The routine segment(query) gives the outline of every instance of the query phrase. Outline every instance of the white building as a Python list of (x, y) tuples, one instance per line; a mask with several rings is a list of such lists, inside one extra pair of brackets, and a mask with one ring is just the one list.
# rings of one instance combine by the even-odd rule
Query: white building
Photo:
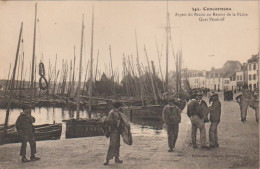
[(188, 76), (188, 80), (191, 88), (202, 88), (204, 87), (205, 89), (206, 85), (206, 71), (204, 70), (200, 71), (196, 70), (189, 70)]
[(232, 73), (230, 73), (226, 74), (223, 78), (223, 86), (224, 90), (230, 90), (234, 91), (232, 90), (237, 90), (236, 74), (236, 72)]
[(212, 68), (210, 71), (206, 72), (206, 88), (209, 88), (211, 90), (223, 90), (223, 82), (222, 73), (221, 69), (218, 69)]
[(257, 55), (252, 55), (252, 56), (248, 61), (247, 67), (248, 73), (248, 86), (250, 90), (254, 90), (259, 87), (259, 54)]
[(189, 79), (189, 83), (191, 88), (205, 88), (206, 86), (206, 77), (202, 76), (198, 76), (200, 77), (190, 77)]
[(244, 63), (242, 67), (241, 71), (237, 71), (236, 74), (236, 80), (237, 90), (240, 91), (242, 90), (243, 86), (248, 84), (248, 76), (247, 67), (247, 63)]

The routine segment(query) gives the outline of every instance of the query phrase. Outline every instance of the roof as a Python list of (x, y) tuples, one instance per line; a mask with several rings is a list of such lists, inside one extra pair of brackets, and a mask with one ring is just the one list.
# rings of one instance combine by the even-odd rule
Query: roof
[(213, 73), (222, 73), (222, 69), (217, 69), (213, 68), (208, 72)]
[(227, 78), (234, 77), (236, 76), (236, 72), (229, 72), (225, 74), (224, 73), (223, 78)]
[(256, 55), (252, 55), (252, 56), (249, 60), (248, 58), (248, 63), (257, 62), (259, 61), (259, 53)]
[(222, 69), (223, 73), (224, 76), (222, 77), (230, 76), (232, 76), (228, 74), (232, 74), (236, 72), (236, 71), (240, 71), (242, 66), (242, 64), (238, 61), (228, 61), (223, 65)]

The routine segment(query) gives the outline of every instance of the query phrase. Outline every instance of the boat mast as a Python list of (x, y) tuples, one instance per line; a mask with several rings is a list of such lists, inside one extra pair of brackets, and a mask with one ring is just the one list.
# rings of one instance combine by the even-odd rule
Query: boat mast
[(74, 47), (74, 60), (73, 69), (72, 82), (72, 87), (71, 92), (73, 93), (74, 92), (75, 78), (75, 62), (76, 58), (75, 49), (75, 44)]
[(179, 50), (178, 53), (176, 55), (176, 92), (178, 98), (179, 96)]
[[(34, 83), (34, 66), (35, 62), (34, 64), (35, 60), (35, 53), (36, 37), (36, 28), (37, 12), (37, 2), (35, 5), (35, 14), (34, 29), (34, 33), (33, 44), (33, 48), (32, 61), (31, 80), (31, 92), (33, 91)], [(30, 97), (31, 99), (32, 101), (32, 96)]]
[(22, 80), (23, 76), (24, 62), (24, 53), (23, 51), (22, 63), (21, 61), (22, 66), (21, 71), (20, 84), (19, 89), (20, 87), (19, 92), (19, 96), (20, 98), (22, 91), (21, 93), (22, 87)]
[[(90, 58), (91, 56), (90, 61), (90, 77), (89, 92), (89, 114), (88, 112), (89, 118), (91, 118), (92, 104), (92, 87), (93, 71), (93, 45), (94, 29), (94, 8), (92, 5), (92, 27), (91, 42), (91, 51)], [(112, 62), (111, 63), (112, 65)]]
[(113, 80), (112, 78), (113, 82), (113, 84), (112, 91), (114, 95), (116, 94), (115, 85), (114, 81), (115, 83), (115, 78), (113, 69), (112, 58), (111, 49), (111, 45), (109, 45), (110, 56), (110, 60), (111, 72)]
[(99, 51), (98, 49), (97, 58), (96, 67), (95, 74), (95, 78), (94, 83), (96, 83), (97, 73), (98, 65)]
[(169, 44), (169, 36), (168, 38), (169, 32), (169, 19), (168, 4), (168, 0), (167, 1), (167, 13), (166, 28), (166, 85), (165, 87), (167, 92), (168, 90), (168, 54), (169, 50), (168, 52)]
[(16, 54), (15, 62), (13, 70), (13, 73), (10, 86), (11, 86), (10, 93), (8, 100), (8, 103), (7, 108), (5, 122), (4, 127), (4, 131), (6, 134), (8, 123), (10, 110), (11, 104), (11, 99), (12, 93), (14, 86), (15, 77), (17, 64), (19, 52), (21, 39), (23, 25), (23, 21), (21, 24), (21, 25), (19, 37), (17, 49)]
[(78, 121), (79, 117), (80, 101), (80, 91), (81, 81), (82, 65), (82, 52), (83, 44), (84, 28), (84, 15), (83, 13), (82, 22), (82, 27), (81, 40), (81, 44), (80, 55), (79, 70), (79, 78), (78, 85), (77, 100), (77, 111), (76, 118)]
[(147, 51), (145, 46), (144, 45), (144, 49), (146, 56), (148, 67), (148, 72), (150, 79), (152, 83), (152, 88), (155, 101), (155, 104), (158, 105), (157, 96), (155, 90), (154, 82), (150, 67), (148, 56)]
[(8, 70), (8, 75), (6, 83), (5, 93), (5, 95), (7, 91), (9, 88), (10, 82), (9, 78), (10, 80), (10, 72), (11, 68), (11, 64), (10, 62), (9, 72)]
[(142, 79), (141, 75), (142, 77), (141, 71), (139, 59), (138, 47), (137, 36), (136, 30), (135, 29), (135, 33), (136, 45), (137, 59), (137, 66), (139, 77), (139, 83), (140, 89), (140, 93), (142, 104), (142, 106), (144, 106), (144, 102), (143, 89), (143, 85), (141, 81), (142, 80), (141, 77)]
[(165, 85), (163, 81), (164, 81), (161, 67), (160, 56), (158, 46), (156, 36), (155, 39), (156, 43), (158, 58), (159, 68), (162, 80), (163, 84), (162, 82), (163, 86), (163, 92), (165, 93), (166, 92), (165, 87)]

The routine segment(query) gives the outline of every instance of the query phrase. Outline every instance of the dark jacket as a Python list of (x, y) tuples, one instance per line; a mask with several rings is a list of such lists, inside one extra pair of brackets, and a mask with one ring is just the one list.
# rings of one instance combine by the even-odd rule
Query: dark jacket
[(31, 116), (27, 115), (26, 114), (22, 112), (18, 118), (16, 122), (16, 128), (19, 133), (28, 135), (29, 134), (33, 134), (34, 132), (34, 128), (33, 123), (35, 122), (35, 118)]
[(209, 121), (208, 117), (209, 111), (209, 109), (206, 102), (203, 100), (201, 100), (200, 104), (201, 110), (204, 116), (204, 123), (210, 122)]
[(181, 111), (177, 106), (173, 105), (174, 106), (166, 105), (163, 110), (162, 114), (162, 118), (165, 123), (169, 125), (170, 124), (179, 124), (181, 121)]
[(204, 118), (204, 114), (202, 113), (201, 108), (199, 102), (195, 100), (192, 100), (188, 103), (187, 108), (187, 114), (189, 118), (194, 115), (196, 115), (200, 117), (202, 119)]
[(221, 104), (219, 100), (217, 99), (213, 101), (212, 106), (209, 107), (210, 111), (210, 121), (213, 122), (220, 122), (221, 110)]

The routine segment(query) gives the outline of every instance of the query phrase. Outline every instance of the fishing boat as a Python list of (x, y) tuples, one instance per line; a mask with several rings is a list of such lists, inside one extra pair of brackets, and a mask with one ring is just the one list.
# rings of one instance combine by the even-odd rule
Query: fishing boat
[[(123, 108), (123, 113), (132, 121), (134, 118), (144, 120), (157, 120), (161, 121), (162, 119), (162, 113), (163, 109), (166, 104), (166, 101), (164, 104), (156, 105), (138, 106), (131, 106)], [(186, 104), (187, 103), (183, 100), (176, 100), (174, 104), (182, 110), (183, 110)]]
[(104, 134), (102, 127), (102, 121), (99, 119), (72, 119), (67, 121), (66, 122), (66, 138), (70, 138), (85, 137), (101, 136), (105, 135)]
[[(89, 103), (85, 102), (88, 107), (89, 119), (80, 119), (79, 116), (79, 112), (82, 100), (82, 97), (80, 96), (81, 92), (77, 92), (77, 110), (76, 119), (71, 119), (67, 121), (66, 122), (66, 138), (88, 137), (95, 136), (99, 136), (104, 135), (102, 127), (102, 123), (101, 119), (91, 119), (92, 105), (94, 102), (92, 99), (92, 80), (93, 82), (92, 75), (93, 54), (93, 36), (94, 16), (94, 10), (92, 10), (92, 27), (91, 46), (90, 65), (89, 94), (89, 98), (88, 102)], [(79, 69), (81, 70), (82, 68), (82, 51), (83, 45), (84, 27), (84, 16), (83, 14), (82, 24), (81, 41), (80, 58)], [(81, 85), (81, 73), (82, 71), (79, 71), (78, 91), (80, 91)]]
[[(35, 135), (34, 133), (35, 139), (36, 141), (49, 140), (55, 140), (60, 139), (62, 131), (62, 125), (61, 123), (57, 123), (55, 124), (46, 124), (38, 125), (34, 126), (35, 130)], [(4, 130), (4, 126), (2, 125), (0, 125), (0, 144), (16, 143), (21, 142), (21, 138), (19, 133), (17, 132), (16, 127), (15, 125), (9, 125), (7, 129), (7, 133), (5, 135)]]

